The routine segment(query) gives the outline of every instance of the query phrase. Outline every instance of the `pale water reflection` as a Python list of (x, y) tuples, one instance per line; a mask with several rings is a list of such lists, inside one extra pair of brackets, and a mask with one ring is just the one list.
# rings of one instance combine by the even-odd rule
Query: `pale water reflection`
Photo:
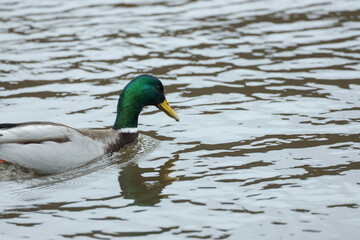
[(27, 1), (5, 0), (0, 2), (0, 123), (43, 120), (58, 122), (78, 128), (108, 127), (113, 125), (118, 95), (129, 80), (140, 73), (152, 73), (163, 81), (168, 99), (182, 120), (177, 124), (153, 107), (146, 108), (140, 117), (141, 140), (116, 154), (98, 159), (87, 165), (58, 175), (45, 176), (14, 166), (0, 164), (0, 239), (34, 238), (39, 239), (315, 239), (358, 239), (360, 220), (360, 160), (360, 83), (360, 31), (359, 24), (360, 2), (349, 0), (340, 1), (322, 0), (287, 1), (282, 0), (174, 1)]

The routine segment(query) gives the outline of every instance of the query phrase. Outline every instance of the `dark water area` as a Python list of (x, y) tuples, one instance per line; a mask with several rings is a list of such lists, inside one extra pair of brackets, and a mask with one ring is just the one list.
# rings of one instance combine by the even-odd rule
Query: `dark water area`
[(180, 122), (176, 123), (154, 107), (145, 108), (139, 119), (140, 138), (138, 142), (109, 157), (98, 159), (85, 166), (57, 175), (40, 175), (20, 167), (0, 164), (0, 239), (328, 239), (357, 239), (360, 233), (360, 33), (360, 1), (345, 0), (341, 1), (316, 0), (292, 1), (279, 0), (249, 1), (236, 0), (222, 1), (113, 1), (31, 1), (1, 0), (0, 5), (0, 122), (47, 121), (57, 122), (77, 128), (99, 128), (111, 126), (114, 121), (118, 95), (129, 80), (142, 73), (150, 73), (160, 78), (164, 84), (168, 100), (180, 117)]

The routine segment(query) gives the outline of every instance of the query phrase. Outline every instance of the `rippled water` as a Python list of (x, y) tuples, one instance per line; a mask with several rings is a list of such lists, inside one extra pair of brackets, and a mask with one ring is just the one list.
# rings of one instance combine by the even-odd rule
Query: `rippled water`
[(79, 128), (106, 127), (113, 125), (118, 95), (127, 82), (139, 73), (151, 73), (163, 80), (169, 101), (182, 119), (178, 124), (153, 107), (146, 108), (139, 120), (142, 135), (139, 142), (110, 157), (99, 159), (88, 165), (59, 175), (43, 176), (12, 166), (1, 167), (0, 198), (0, 239), (115, 239), (119, 238), (156, 239), (358, 239), (360, 223), (360, 159), (360, 81), (360, 1), (329, 1), (325, 0), (277, 1), (184, 1), (29, 1), (1, 0), (0, 8), (0, 122), (17, 122), (39, 120), (58, 122)]

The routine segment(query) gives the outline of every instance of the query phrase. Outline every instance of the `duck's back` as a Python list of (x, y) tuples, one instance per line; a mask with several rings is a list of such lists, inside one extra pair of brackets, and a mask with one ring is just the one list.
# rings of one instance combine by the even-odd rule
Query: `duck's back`
[(89, 136), (78, 130), (64, 125), (48, 122), (28, 122), (30, 123), (10, 124), (0, 124), (0, 158), (11, 163), (15, 163), (27, 168), (35, 170), (42, 173), (55, 173), (64, 171), (84, 164), (102, 155), (106, 152), (106, 144), (116, 143), (117, 133), (115, 130), (103, 130), (102, 136), (99, 140), (93, 136)]

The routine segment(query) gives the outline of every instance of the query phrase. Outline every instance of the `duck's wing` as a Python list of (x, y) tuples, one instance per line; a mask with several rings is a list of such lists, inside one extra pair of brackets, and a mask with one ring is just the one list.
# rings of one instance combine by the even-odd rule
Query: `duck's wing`
[(61, 142), (65, 142), (70, 141), (70, 138), (77, 130), (64, 125), (48, 122), (29, 122), (27, 123), (10, 123), (0, 124), (0, 144), (12, 143), (23, 144), (39, 144), (46, 141)]
[(15, 163), (27, 168), (33, 169), (39, 172), (46, 173), (56, 173), (82, 165), (104, 154), (104, 143), (83, 134), (79, 131), (73, 128), (64, 125), (48, 122), (28, 122), (30, 123), (10, 124), (0, 124), (0, 158), (11, 163)]

